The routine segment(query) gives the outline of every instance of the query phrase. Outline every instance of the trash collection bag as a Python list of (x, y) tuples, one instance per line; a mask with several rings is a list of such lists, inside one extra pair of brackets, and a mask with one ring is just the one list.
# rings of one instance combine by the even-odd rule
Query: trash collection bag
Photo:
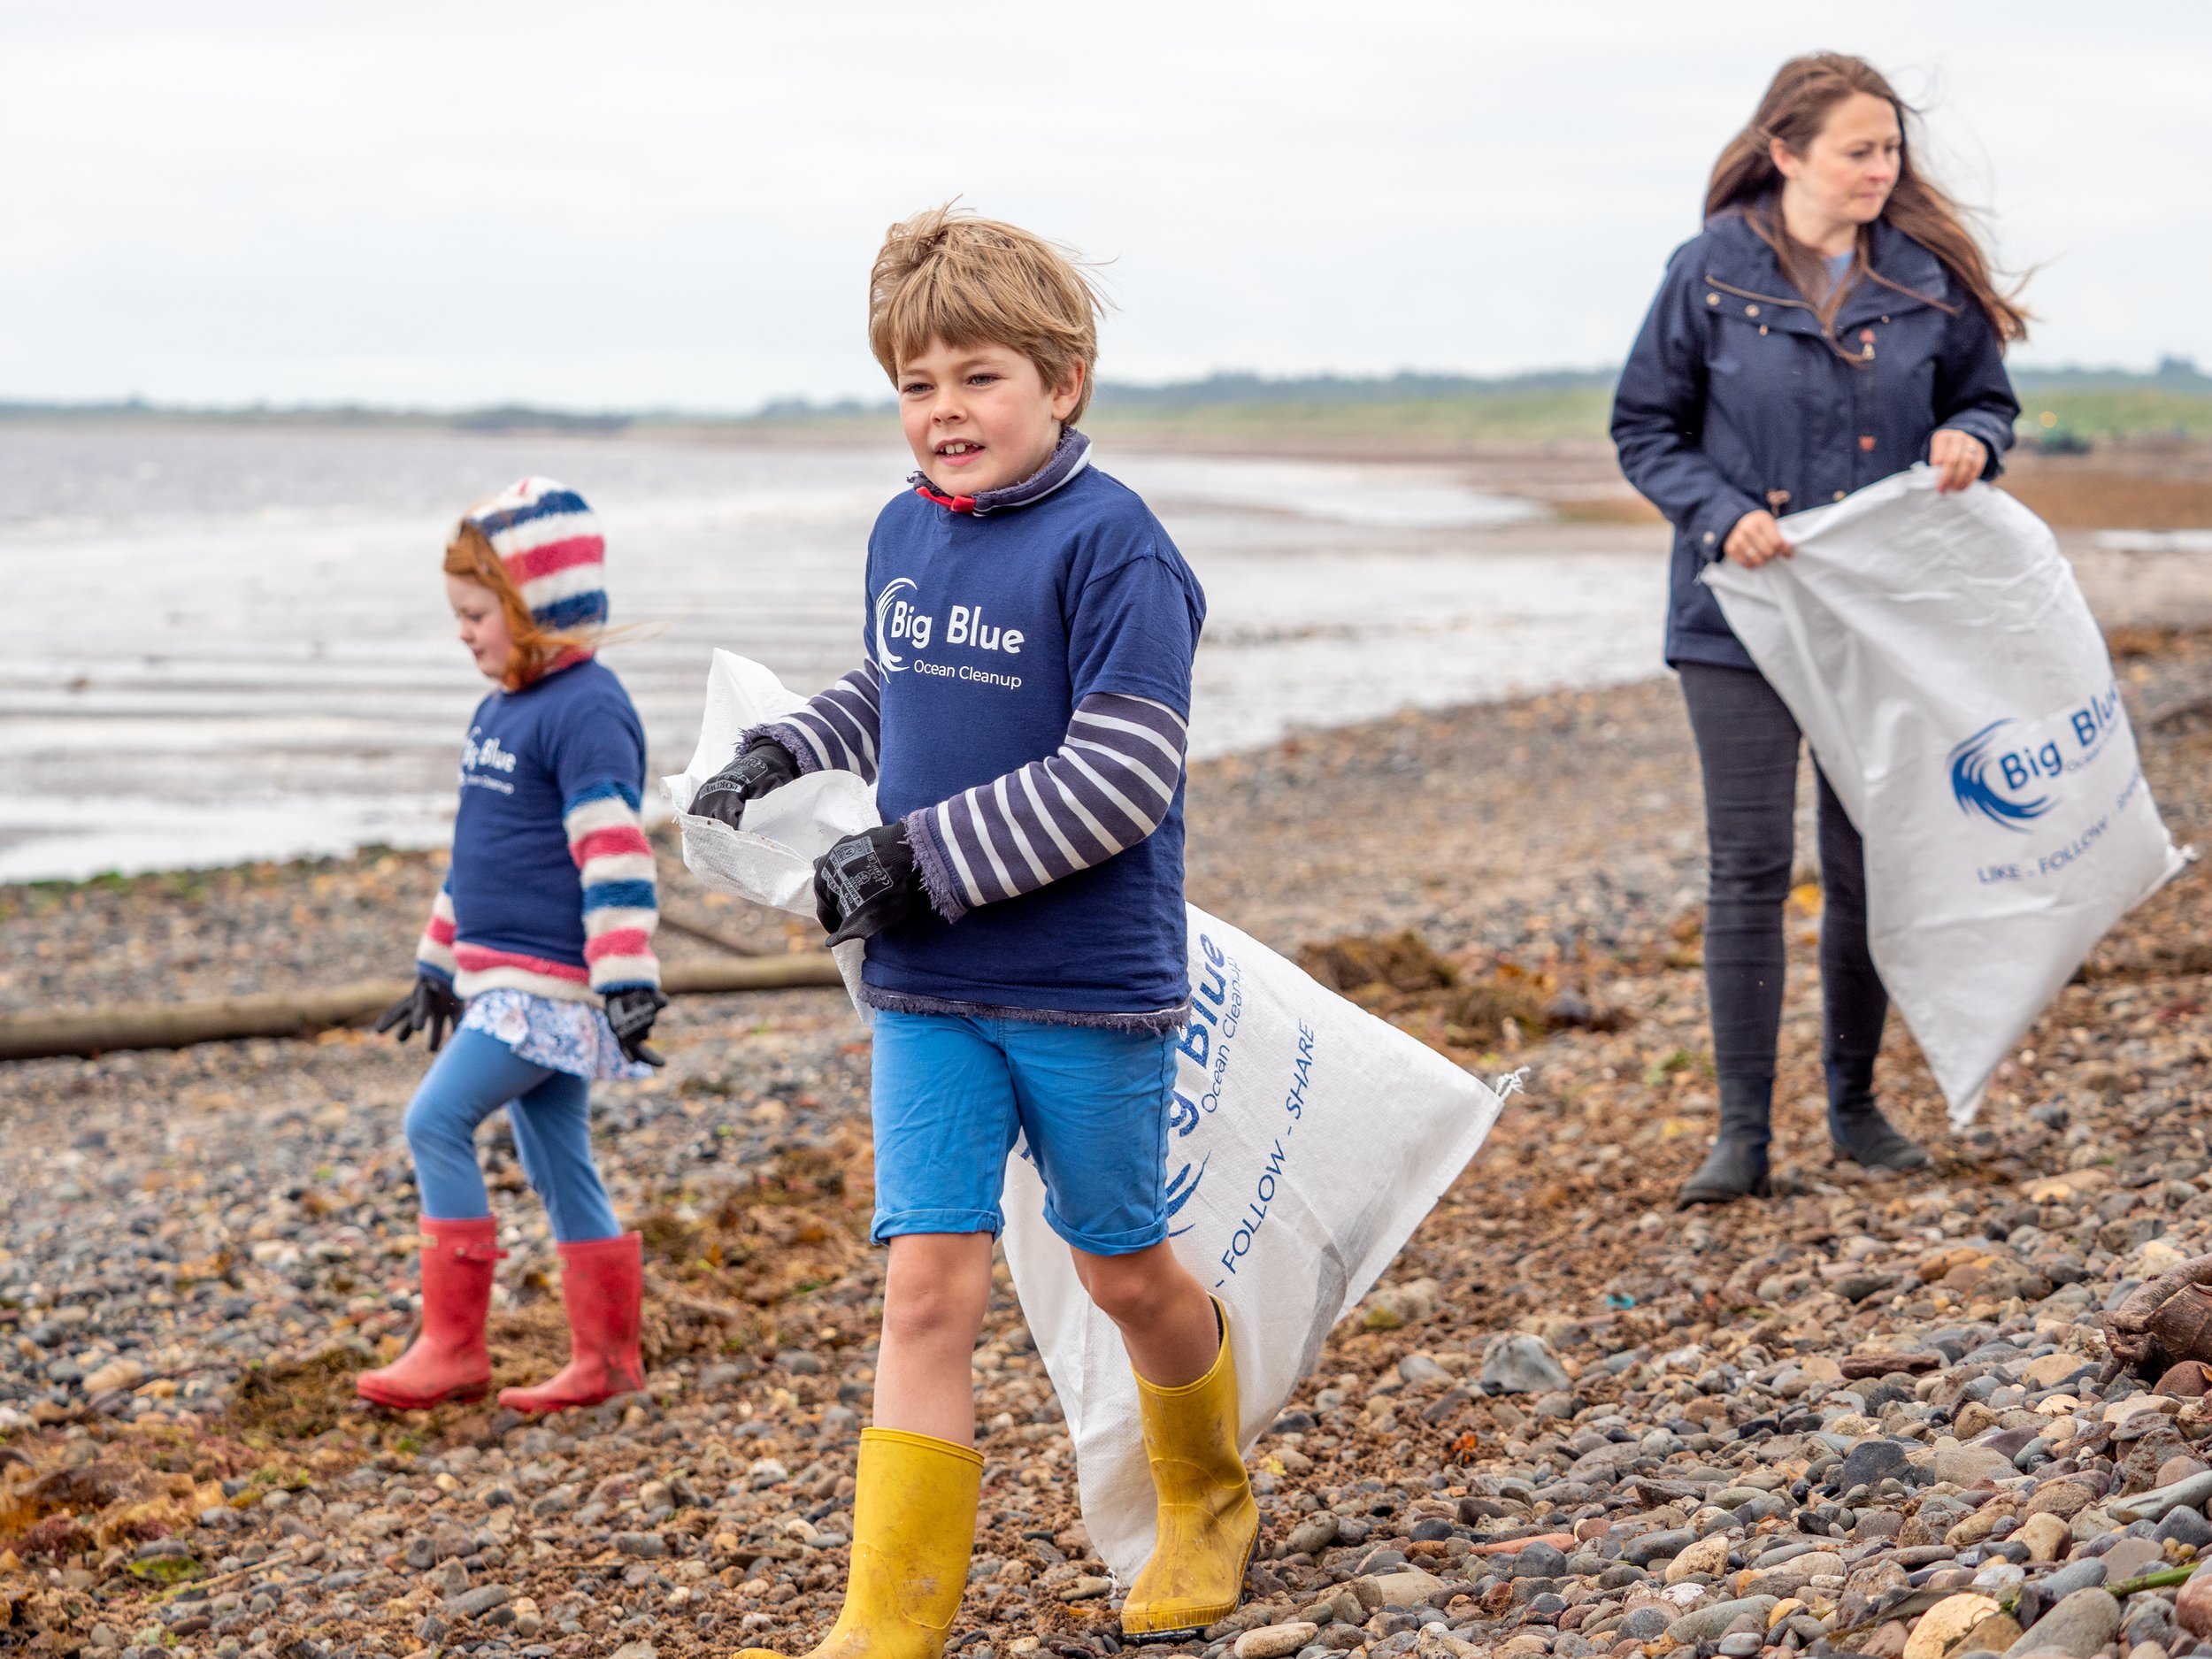
[(1755, 570), (1721, 562), (1703, 572), (1734, 632), (1793, 713), (1865, 845), (1870, 941), (1876, 964), (1962, 1128), (1974, 1117), (1993, 1071), (2115, 922), (2184, 867), (2147, 787), (2103, 638), (2048, 527), (2012, 495), (1981, 484), (1947, 495), (1924, 465), (1781, 522), (1796, 552)]
[[(1241, 1447), (1264, 1432), (1314, 1362), (1331, 1327), (1358, 1302), (1479, 1148), (1501, 1110), (1501, 1094), (1425, 1045), (1320, 986), (1288, 960), (1194, 907), (1187, 911), (1194, 1015), (1180, 1040), (1168, 1163), (1171, 1236), (1180, 1260), (1228, 1310), (1240, 1392)], [(1009, 1163), (1006, 1248), (1019, 1297), (1070, 1423), (1086, 1522), (1100, 1556), (1125, 1584), (1141, 1568), (1154, 1544), (1155, 1506), (1134, 1384), (1117, 1329), (1083, 1294), (1069, 1252), (1042, 1220), (1043, 1187), (1036, 1170), (1018, 1156)]]
[[(1194, 907), (1187, 910), (1193, 1016), (1179, 1036), (1167, 1171), (1171, 1243), (1186, 1266), (1229, 1309), (1244, 1447), (1269, 1427), (1337, 1321), (1357, 1303), (1480, 1145), (1501, 1109), (1501, 1094), (1414, 1039), (1328, 991), (1277, 953)], [(1006, 1167), (1004, 1246), (1024, 1313), (1069, 1422), (1085, 1518), (1099, 1555), (1125, 1584), (1141, 1568), (1154, 1544), (1156, 1512), (1132, 1373), (1117, 1330), (1083, 1293), (1067, 1248), (1043, 1220), (1044, 1188), (1022, 1145)], [(741, 833), (711, 819), (683, 816), (685, 864), (710, 886), (810, 916), (810, 860), (837, 839), (878, 822), (871, 789), (852, 773), (815, 773), (747, 807)], [(797, 703), (761, 665), (717, 651), (701, 743), (687, 773), (665, 781), (678, 811), (728, 758), (741, 731)]]

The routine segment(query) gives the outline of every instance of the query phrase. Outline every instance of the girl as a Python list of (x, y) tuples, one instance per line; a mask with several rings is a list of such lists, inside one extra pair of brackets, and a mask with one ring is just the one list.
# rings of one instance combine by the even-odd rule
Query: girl
[[(1828, 502), (1925, 459), (1948, 491), (1997, 475), (2019, 409), (2001, 360), (2005, 342), (2024, 337), (2025, 315), (1993, 285), (1988, 260), (1947, 198), (1917, 173), (1905, 139), (1908, 111), (1882, 76), (1858, 58), (1826, 53), (1792, 60), (1777, 73), (1748, 127), (1724, 149), (1709, 184), (1704, 233), (1678, 250), (1620, 381), (1611, 424), (1624, 472), (1676, 526), (1666, 658), (1679, 672), (1703, 771), (1710, 869), (1705, 960), (1720, 1093), (1720, 1130), (1709, 1158), (1680, 1192), (1684, 1205), (1768, 1194), (1769, 1120), (1783, 991), (1783, 907), (1790, 883), (1800, 730), (1729, 627), (1699, 571), (1724, 556), (1750, 568), (1792, 552), (1775, 515)], [(1870, 1168), (1916, 1169), (1928, 1156), (1888, 1124), (1874, 1103), (1873, 1079), (1888, 999), (1867, 948), (1862, 841), (1823, 776), (1818, 780), (1820, 854), (1826, 902), (1821, 942), (1829, 1132), (1835, 1155)]]
[(483, 1394), (491, 1375), (484, 1330), (499, 1249), (472, 1141), (477, 1125), (503, 1104), (527, 1178), (546, 1205), (559, 1251), (572, 1343), (571, 1363), (549, 1383), (501, 1391), (500, 1403), (531, 1413), (594, 1403), (640, 1387), (641, 1235), (620, 1233), (588, 1148), (588, 1092), (593, 1078), (639, 1078), (664, 1062), (645, 1042), (664, 999), (649, 938), (657, 922), (652, 853), (638, 818), (646, 750), (640, 720), (618, 679), (593, 657), (607, 616), (603, 540), (585, 501), (556, 481), (531, 476), (470, 511), (458, 526), (443, 558), (448, 597), (478, 670), (498, 687), (477, 707), (462, 754), (460, 797), (449, 874), (417, 950), (416, 987), (377, 1022), (403, 1041), (421, 1028), (435, 1060), (404, 1118), (423, 1208), (420, 1334), (396, 1363), (357, 1378), (357, 1393), (374, 1403), (408, 1409)]

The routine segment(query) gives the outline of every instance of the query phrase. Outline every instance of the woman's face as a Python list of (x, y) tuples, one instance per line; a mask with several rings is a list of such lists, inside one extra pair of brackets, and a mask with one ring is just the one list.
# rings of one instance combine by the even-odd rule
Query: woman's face
[(1886, 99), (1855, 92), (1832, 106), (1824, 127), (1801, 155), (1776, 140), (1770, 150), (1774, 164), (1787, 181), (1786, 188), (1799, 195), (1804, 205), (1833, 222), (1867, 224), (1878, 218), (1898, 179), (1901, 163), (1902, 136), (1894, 108)]

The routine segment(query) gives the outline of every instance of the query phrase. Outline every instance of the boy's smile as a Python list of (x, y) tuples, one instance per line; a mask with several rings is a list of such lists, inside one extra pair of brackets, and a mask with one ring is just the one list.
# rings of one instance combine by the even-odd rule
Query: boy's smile
[(933, 339), (922, 353), (902, 364), (898, 380), (902, 426), (916, 461), (933, 486), (946, 495), (973, 496), (1019, 482), (1040, 470), (1055, 452), (1064, 422), (1077, 403), (1085, 371), (1078, 365), (1064, 387), (1048, 388), (1035, 362), (1018, 349), (991, 342), (951, 347)]

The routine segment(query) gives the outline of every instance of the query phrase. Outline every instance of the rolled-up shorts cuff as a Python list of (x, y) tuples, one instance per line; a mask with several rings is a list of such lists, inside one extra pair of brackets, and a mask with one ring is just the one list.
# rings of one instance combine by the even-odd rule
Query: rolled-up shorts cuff
[(899, 1211), (878, 1213), (872, 1221), (872, 1243), (881, 1244), (896, 1236), (917, 1234), (965, 1234), (987, 1233), (995, 1238), (1003, 1232), (1003, 1215), (999, 1210), (910, 1209)]
[(1110, 1256), (1133, 1254), (1162, 1243), (1168, 1236), (1168, 1228), (1164, 1218), (1148, 1225), (1113, 1233), (1089, 1233), (1066, 1225), (1048, 1200), (1043, 1214), (1046, 1223), (1059, 1238), (1072, 1247), (1093, 1256)]

